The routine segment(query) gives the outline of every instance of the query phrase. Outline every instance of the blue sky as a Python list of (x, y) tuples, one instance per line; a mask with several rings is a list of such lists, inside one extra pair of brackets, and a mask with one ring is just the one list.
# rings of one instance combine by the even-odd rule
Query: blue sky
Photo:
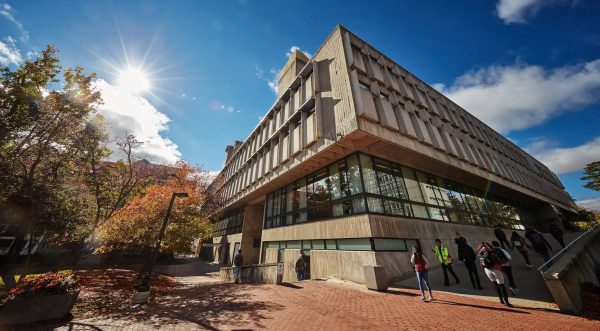
[[(108, 101), (99, 110), (107, 119), (110, 134), (134, 133), (144, 141), (143, 154), (158, 161), (171, 161), (180, 157), (211, 170), (219, 170), (223, 162), (225, 146), (237, 139), (244, 140), (275, 100), (272, 87), (277, 70), (286, 62), (286, 54), (295, 46), (310, 54), (315, 51), (337, 24), (342, 24), (412, 72), (441, 91), (538, 158), (558, 174), (573, 197), (589, 207), (600, 209), (600, 193), (584, 189), (579, 178), (584, 165), (600, 156), (600, 2), (591, 0), (477, 0), (458, 2), (438, 1), (401, 2), (393, 1), (190, 1), (0, 1), (0, 64), (13, 66), (52, 43), (58, 46), (64, 66), (80, 66), (98, 74), (97, 86)], [(120, 73), (128, 67), (145, 71), (152, 87), (135, 94), (120, 83)]]

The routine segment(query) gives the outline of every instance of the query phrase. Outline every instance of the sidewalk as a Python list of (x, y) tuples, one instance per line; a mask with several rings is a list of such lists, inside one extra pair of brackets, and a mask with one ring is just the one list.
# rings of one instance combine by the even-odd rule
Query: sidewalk
[[(523, 257), (516, 249), (508, 251), (512, 258), (513, 275), (516, 283), (520, 290), (516, 297), (508, 288), (508, 278), (505, 276), (506, 287), (509, 292), (509, 297), (512, 304), (522, 307), (535, 308), (539, 308), (559, 311), (541, 275), (536, 269), (544, 263), (542, 256), (536, 253), (532, 250), (529, 250), (529, 257), (534, 266), (532, 270), (527, 268)], [(435, 269), (429, 271), (429, 277), (433, 290), (437, 292), (443, 292), (496, 302), (498, 302), (498, 297), (494, 287), (478, 264), (478, 271), (481, 284), (484, 289), (481, 291), (473, 289), (464, 263), (458, 261), (453, 264), (453, 268), (462, 283), (456, 285), (452, 277), (449, 273), (450, 286), (445, 286), (443, 282), (443, 273), (433, 254), (428, 254), (428, 252), (424, 252)], [(415, 276), (398, 282), (392, 285), (393, 288), (409, 288), (418, 289), (418, 284)], [(568, 244), (582, 233), (569, 233), (565, 235), (565, 242)], [(552, 253), (557, 254), (561, 248), (556, 241), (549, 241), (554, 249)]]
[(200, 262), (189, 265), (166, 266), (159, 268), (161, 272), (185, 274), (177, 277), (177, 286), (174, 291), (157, 297), (154, 302), (136, 309), (125, 309), (89, 319), (75, 319), (69, 322), (40, 328), (44, 330), (127, 330), (131, 331), (146, 330), (308, 330), (430, 330), (442, 328), (446, 330), (521, 330), (534, 328), (538, 330), (600, 330), (600, 322), (562, 314), (555, 311), (539, 308), (507, 308), (494, 301), (435, 291), (436, 299), (433, 303), (420, 302), (418, 290), (393, 288), (386, 292), (369, 291), (364, 286), (352, 283), (332, 280), (313, 280), (290, 284), (279, 285), (233, 284), (220, 282), (217, 277), (218, 266)]

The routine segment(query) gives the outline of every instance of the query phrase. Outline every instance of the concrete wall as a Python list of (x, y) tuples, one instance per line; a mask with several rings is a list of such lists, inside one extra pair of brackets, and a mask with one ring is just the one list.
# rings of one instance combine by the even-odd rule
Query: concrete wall
[(300, 253), (300, 249), (287, 249), (284, 251), (283, 264), (284, 262), (284, 267), (283, 282), (293, 282), (297, 281), (297, 276), (295, 270), (295, 264), (298, 258)]
[(365, 277), (363, 267), (365, 265), (373, 265), (377, 264), (376, 257), (376, 253), (371, 251), (349, 251), (327, 250), (311, 250), (311, 278), (323, 278), (334, 277), (340, 279), (352, 281), (358, 283), (365, 283)]
[[(242, 282), (247, 283), (277, 284), (277, 264), (264, 264), (256, 265), (242, 266)], [(235, 280), (234, 275), (234, 267), (226, 267), (220, 269), (219, 275), (221, 279), (226, 282), (232, 282)]]
[(247, 205), (244, 210), (244, 217), (241, 241), (241, 247), (246, 264), (255, 264), (259, 262), (260, 254), (260, 245), (257, 247), (253, 247), (254, 241), (257, 238), (260, 244), (262, 229), (264, 204), (258, 204), (254, 205)]
[(229, 260), (227, 264), (231, 264), (232, 260), (233, 260), (234, 254), (235, 243), (241, 243), (242, 236), (241, 232), (237, 234), (235, 234), (218, 237), (213, 238), (214, 249), (213, 247), (214, 262), (223, 263), (227, 262), (225, 260), (226, 256), (224, 256), (223, 252), (222, 245), (229, 244), (228, 251), (228, 258)]
[(596, 274), (596, 270), (600, 267), (600, 227), (581, 240), (571, 246), (569, 250), (565, 252), (563, 256), (558, 258), (554, 265), (545, 272), (544, 271), (543, 277), (554, 299), (561, 311), (568, 313), (576, 314), (580, 313), (583, 307), (580, 284), (584, 282), (590, 282), (600, 287), (600, 280)]
[(285, 226), (263, 230), (262, 239), (264, 241), (297, 240), (328, 239), (355, 238), (360, 238), (371, 237), (371, 228), (367, 214), (358, 215), (338, 218), (336, 219), (312, 222), (290, 226)]

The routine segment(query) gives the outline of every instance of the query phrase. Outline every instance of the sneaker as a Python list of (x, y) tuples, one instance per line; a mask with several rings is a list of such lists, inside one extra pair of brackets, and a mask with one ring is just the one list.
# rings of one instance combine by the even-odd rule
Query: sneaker
[(501, 299), (499, 300), (500, 304), (505, 305), (507, 304), (504, 302), (505, 301)]
[(526, 265), (529, 270), (532, 270), (533, 269), (533, 265), (529, 264), (527, 265)]
[(510, 308), (514, 308), (514, 306), (510, 303), (506, 303), (506, 306)]
[(430, 296), (429, 298), (429, 302), (433, 302), (434, 300), (434, 298)]
[(420, 299), (422, 300), (420, 301), (425, 301), (426, 299), (424, 295), (423, 296), (422, 295)]
[(510, 287), (509, 288), (510, 290), (513, 294), (514, 295), (516, 296), (518, 291), (518, 289)]

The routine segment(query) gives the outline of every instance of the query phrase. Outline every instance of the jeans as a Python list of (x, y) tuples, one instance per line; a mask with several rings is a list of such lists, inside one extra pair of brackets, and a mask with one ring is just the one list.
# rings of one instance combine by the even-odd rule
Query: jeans
[(501, 270), (495, 269), (484, 268), (485, 273), (492, 283), (496, 283), (501, 285), (504, 284), (504, 278)]
[(300, 281), (304, 280), (305, 276), (305, 272), (303, 271), (297, 271), (297, 277), (298, 281)]
[(448, 272), (449, 271), (455, 280), (457, 284), (461, 282), (453, 270), (452, 265), (450, 264), (444, 265), (446, 264), (441, 264), (443, 272), (444, 278), (444, 283), (447, 287), (449, 285)]
[(242, 272), (242, 267), (240, 266), (234, 266), (234, 278), (236, 283), (238, 283), (241, 279)]
[(416, 272), (416, 274), (420, 291), (421, 291), (422, 295), (424, 295), (424, 288), (425, 288), (429, 291), (430, 297), (431, 295), (431, 288), (428, 279), (428, 271), (422, 271), (420, 272)]
[(525, 250), (519, 250), (519, 251), (524, 258), (527, 265), (531, 265), (531, 263), (528, 256), (528, 252)]
[(466, 267), (467, 267), (470, 279), (472, 284), (474, 288), (481, 288), (479, 275), (478, 274), (477, 268), (474, 260), (465, 260), (464, 262)]
[(509, 282), (509, 286), (512, 288), (518, 288), (518, 287), (515, 282), (514, 279), (511, 266), (502, 266), (501, 269), (503, 273), (507, 275)]

